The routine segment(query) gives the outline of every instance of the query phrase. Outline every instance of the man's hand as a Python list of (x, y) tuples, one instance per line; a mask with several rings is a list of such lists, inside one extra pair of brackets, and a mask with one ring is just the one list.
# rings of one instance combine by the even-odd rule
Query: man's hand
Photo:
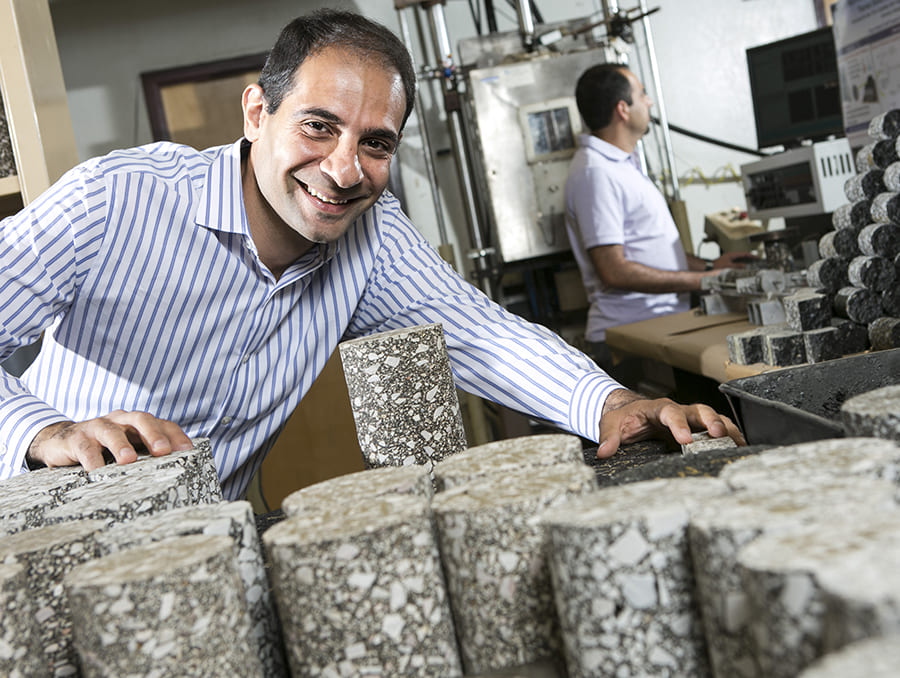
[(681, 405), (667, 398), (649, 400), (629, 390), (621, 389), (610, 394), (604, 406), (600, 426), (600, 444), (596, 453), (599, 458), (611, 457), (621, 445), (669, 434), (678, 444), (688, 444), (692, 441), (691, 430), (705, 430), (713, 437), (729, 436), (739, 445), (745, 445), (746, 441), (731, 419), (702, 404)]
[(163, 456), (175, 451), (184, 451), (192, 449), (193, 443), (178, 425), (143, 412), (129, 412), (118, 410), (105, 416), (82, 422), (61, 422), (42, 429), (30, 444), (26, 458), (29, 463), (36, 463), (51, 467), (81, 464), (85, 470), (90, 471), (105, 465), (103, 450), (108, 450), (118, 464), (132, 463), (137, 457), (136, 447), (142, 447), (153, 456)]
[(733, 268), (741, 269), (745, 267), (746, 263), (759, 260), (757, 256), (750, 252), (742, 251), (737, 252), (728, 252), (724, 253), (713, 262), (714, 269)]

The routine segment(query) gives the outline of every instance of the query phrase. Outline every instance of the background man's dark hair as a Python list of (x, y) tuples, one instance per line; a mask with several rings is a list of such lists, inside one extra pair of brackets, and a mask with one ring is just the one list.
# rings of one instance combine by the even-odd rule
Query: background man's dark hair
[(611, 122), (614, 109), (619, 101), (624, 100), (629, 106), (633, 103), (631, 93), (631, 84), (624, 73), (626, 67), (620, 64), (606, 63), (592, 66), (580, 76), (575, 89), (577, 107), (589, 130), (593, 131), (604, 128)]
[(416, 91), (416, 77), (411, 58), (404, 44), (385, 26), (354, 13), (338, 10), (322, 9), (293, 20), (283, 29), (268, 56), (258, 82), (266, 98), (268, 112), (275, 112), (294, 85), (293, 78), (295, 72), (306, 59), (328, 47), (339, 47), (379, 61), (382, 66), (399, 74), (405, 90), (406, 108), (401, 127), (405, 124), (413, 108)]

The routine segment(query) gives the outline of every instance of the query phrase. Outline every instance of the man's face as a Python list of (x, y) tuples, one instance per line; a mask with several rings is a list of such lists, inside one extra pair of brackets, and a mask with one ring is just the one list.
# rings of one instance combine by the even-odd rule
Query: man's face
[(629, 70), (623, 71), (631, 85), (631, 95), (632, 103), (629, 107), (630, 116), (628, 122), (629, 128), (639, 137), (644, 135), (649, 131), (650, 121), (650, 109), (652, 105), (652, 101), (648, 95), (643, 85), (634, 73)]
[(276, 236), (296, 239), (284, 227), (310, 242), (323, 243), (339, 239), (354, 221), (377, 200), (387, 185), (392, 157), (400, 140), (400, 131), (405, 109), (405, 94), (399, 74), (355, 53), (337, 48), (326, 48), (304, 61), (294, 76), (294, 86), (274, 114), (267, 113), (259, 86), (252, 86), (244, 93), (245, 135), (251, 143), (251, 162), (258, 188), (271, 211), (264, 228), (279, 230)]

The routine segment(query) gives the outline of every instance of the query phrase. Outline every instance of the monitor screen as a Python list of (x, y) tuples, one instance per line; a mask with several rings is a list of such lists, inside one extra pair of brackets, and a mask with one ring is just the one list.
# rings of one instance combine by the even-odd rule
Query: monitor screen
[(835, 47), (831, 26), (775, 42), (746, 49), (759, 149), (781, 145), (792, 147), (805, 140), (818, 141), (833, 136), (844, 136), (844, 130)]

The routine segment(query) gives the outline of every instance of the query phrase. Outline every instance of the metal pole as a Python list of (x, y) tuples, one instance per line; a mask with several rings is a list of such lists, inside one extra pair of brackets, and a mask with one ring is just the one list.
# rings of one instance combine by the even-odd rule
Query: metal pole
[[(440, 195), (438, 188), (437, 176), (433, 160), (432, 149), (428, 127), (425, 121), (424, 109), (420, 96), (416, 96), (414, 105), (421, 135), (426, 173), (428, 177), (435, 210), (437, 224), (441, 245), (449, 242)], [(415, 66), (413, 46), (405, 11), (397, 10), (403, 39)]]
[(519, 27), (523, 45), (526, 51), (532, 51), (534, 47), (536, 31), (534, 17), (529, 0), (518, 0), (517, 5), (517, 11)]
[(489, 297), (493, 297), (489, 266), (486, 259), (493, 251), (485, 247), (480, 225), (475, 188), (471, 175), (469, 155), (465, 142), (461, 112), (461, 104), (456, 82), (456, 69), (443, 10), (443, 3), (435, 3), (429, 7), (429, 14), (432, 36), (441, 64), (444, 87), (444, 102), (452, 144), (457, 163), (458, 175), (466, 209), (469, 234), (473, 248), (468, 255), (473, 261), (476, 268), (476, 282)]
[(662, 132), (668, 167), (672, 185), (674, 200), (681, 200), (679, 182), (675, 168), (675, 161), (663, 95), (661, 89), (659, 72), (645, 0), (640, 0), (639, 7), (643, 16), (641, 20), (645, 35), (652, 77), (654, 81), (654, 88), (656, 92), (656, 100), (658, 115)]

